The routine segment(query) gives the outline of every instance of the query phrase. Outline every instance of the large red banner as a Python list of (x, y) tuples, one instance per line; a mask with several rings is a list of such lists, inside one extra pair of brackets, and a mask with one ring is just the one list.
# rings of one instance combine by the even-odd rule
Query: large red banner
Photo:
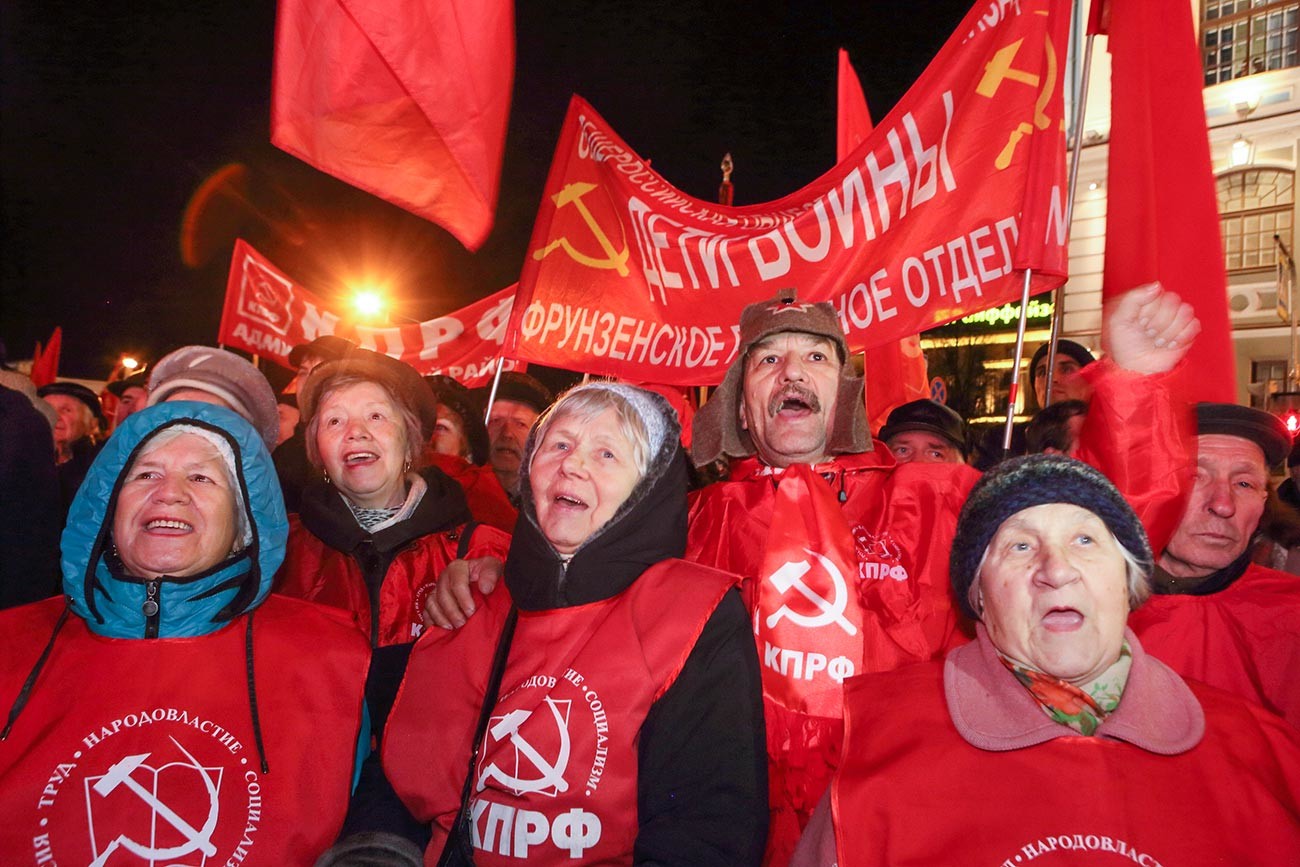
[(766, 204), (731, 208), (689, 197), (667, 183), (581, 98), (574, 96), (565, 120), (525, 263), (505, 351), (512, 357), (588, 372), (687, 385), (717, 383), (737, 350), (739, 313), (744, 306), (793, 285), (803, 301), (833, 301), (854, 349), (876, 346), (1020, 296), (1024, 268), (1034, 268), (1034, 292), (1058, 286), (1066, 272), (1065, 182), (1062, 84), (1069, 13), (1064, 0), (1024, 0), (1017, 4), (980, 4), (895, 109), (850, 156), (821, 178), (794, 194)]
[[(288, 355), (293, 347), (325, 334), (335, 334), (409, 363), (422, 374), (444, 373), (471, 387), (489, 382), (502, 345), (516, 287), (510, 286), (464, 308), (432, 320), (379, 327), (349, 325), (340, 315), (328, 309), (316, 295), (299, 285), (241, 238), (235, 243), (218, 340), (289, 367)], [(505, 370), (523, 369), (523, 364), (506, 360)]]

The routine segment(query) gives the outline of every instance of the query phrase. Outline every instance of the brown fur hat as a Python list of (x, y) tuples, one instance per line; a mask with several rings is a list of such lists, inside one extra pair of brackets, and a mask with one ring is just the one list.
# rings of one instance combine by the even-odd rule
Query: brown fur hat
[(723, 454), (733, 458), (753, 455), (757, 451), (748, 431), (741, 428), (739, 421), (745, 362), (749, 351), (756, 343), (769, 336), (785, 332), (805, 333), (827, 338), (835, 344), (842, 364), (835, 415), (827, 439), (827, 454), (858, 453), (871, 450), (871, 441), (864, 403), (864, 379), (854, 375), (854, 368), (848, 363), (848, 346), (837, 315), (829, 302), (799, 303), (795, 289), (783, 289), (771, 300), (748, 305), (741, 314), (739, 352), (713, 395), (695, 416), (693, 424), (692, 458), (697, 467), (709, 464)]

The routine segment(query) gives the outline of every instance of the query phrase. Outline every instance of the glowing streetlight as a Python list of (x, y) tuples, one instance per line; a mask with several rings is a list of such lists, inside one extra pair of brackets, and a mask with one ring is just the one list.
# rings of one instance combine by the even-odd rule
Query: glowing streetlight
[(352, 301), (353, 306), (359, 315), (367, 318), (380, 316), (383, 312), (385, 307), (385, 299), (379, 291), (372, 289), (361, 289), (354, 294)]
[(122, 368), (128, 371), (135, 371), (140, 365), (139, 361), (131, 356), (123, 356), (120, 361), (120, 364)]

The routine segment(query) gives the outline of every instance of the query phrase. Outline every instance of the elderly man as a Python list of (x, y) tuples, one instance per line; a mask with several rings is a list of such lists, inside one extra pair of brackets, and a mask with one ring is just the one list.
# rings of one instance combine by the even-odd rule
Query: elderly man
[(925, 463), (965, 463), (967, 454), (967, 437), (964, 420), (955, 410), (930, 399), (920, 399), (900, 405), (890, 412), (884, 425), (878, 433), (878, 440), (883, 440), (898, 463), (920, 462)]
[[(733, 459), (730, 479), (699, 491), (691, 510), (687, 558), (743, 575), (742, 591), (752, 612), (764, 680), (772, 815), (767, 864), (785, 864), (836, 763), (842, 736), (842, 681), (847, 677), (934, 658), (965, 639), (948, 590), (947, 559), (958, 513), (979, 473), (961, 463), (900, 463), (867, 433), (862, 380), (853, 377), (841, 325), (830, 304), (800, 304), (791, 292), (773, 301), (749, 306), (741, 316), (741, 351), (716, 393), (694, 419), (693, 460), (702, 466), (724, 453)], [(1108, 358), (1084, 372), (1095, 391), (1084, 452), (1126, 489), (1144, 494), (1132, 500), (1154, 535), (1163, 540), (1176, 520), (1179, 486), (1171, 470), (1187, 459), (1154, 433), (1177, 423), (1160, 376), (1180, 360), (1199, 327), (1188, 305), (1153, 284), (1125, 294), (1108, 312), (1105, 323)]]
[[(900, 463), (868, 434), (862, 379), (853, 375), (844, 334), (831, 304), (799, 303), (792, 292), (745, 308), (740, 322), (740, 352), (713, 397), (695, 416), (692, 457), (701, 466), (725, 454), (732, 458), (730, 478), (696, 492), (689, 514), (687, 559), (742, 575), (744, 601), (753, 615), (764, 683), (771, 817), (766, 864), (785, 865), (837, 762), (842, 738), (842, 683), (846, 677), (928, 660), (967, 640), (950, 596), (947, 563), (958, 514), (979, 473), (962, 463)], [(1151, 535), (1163, 545), (1177, 520), (1183, 481), (1173, 470), (1189, 462), (1179, 439), (1162, 436), (1179, 423), (1161, 377), (1180, 361), (1200, 327), (1190, 307), (1154, 284), (1125, 293), (1107, 311), (1103, 337), (1109, 356), (1084, 372), (1095, 388), (1083, 452), (1125, 489)], [(474, 609), (466, 579), (446, 574), (430, 597), (429, 620), (440, 626), (459, 626)], [(478, 588), (486, 593), (496, 583), (490, 569), (473, 570)]]
[(1153, 597), (1132, 615), (1130, 624), (1148, 650), (1180, 673), (1253, 699), (1300, 727), (1300, 689), (1296, 679), (1300, 669), (1300, 578), (1252, 563), (1251, 552), (1268, 497), (1269, 471), (1286, 457), (1292, 445), (1288, 431), (1276, 415), (1237, 405), (1208, 403), (1197, 406), (1197, 448), (1195, 478), (1185, 514), (1156, 565)]
[(501, 485), (514, 505), (518, 505), (518, 484), (521, 459), (529, 431), (538, 417), (553, 401), (552, 393), (542, 383), (527, 374), (510, 371), (502, 374), (486, 423), (489, 441), (489, 461)]

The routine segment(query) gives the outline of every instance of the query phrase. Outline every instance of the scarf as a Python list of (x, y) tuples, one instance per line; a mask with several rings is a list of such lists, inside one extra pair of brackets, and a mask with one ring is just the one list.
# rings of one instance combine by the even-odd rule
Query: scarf
[(1085, 736), (1093, 736), (1100, 724), (1119, 704), (1133, 659), (1128, 643), (1123, 642), (1118, 660), (1090, 682), (1080, 687), (1028, 667), (999, 653), (999, 659), (1028, 692), (1047, 716), (1060, 724), (1070, 727)]

